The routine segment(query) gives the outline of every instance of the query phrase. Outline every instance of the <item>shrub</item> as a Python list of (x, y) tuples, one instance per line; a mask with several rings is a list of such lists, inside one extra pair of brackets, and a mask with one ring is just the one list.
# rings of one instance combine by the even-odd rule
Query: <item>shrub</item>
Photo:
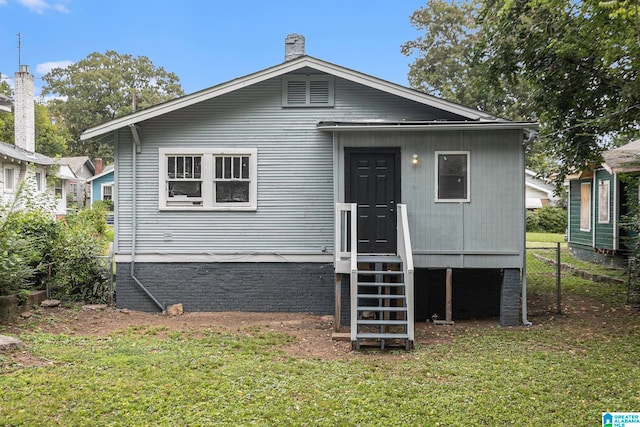
[(526, 213), (526, 231), (529, 232), (538, 232), (540, 231), (539, 226), (539, 217), (536, 211), (529, 211), (529, 209)]
[(55, 271), (52, 280), (54, 295), (58, 298), (68, 300), (80, 300), (89, 303), (104, 303), (109, 301), (109, 273), (107, 263), (101, 258), (104, 238), (101, 233), (106, 229), (104, 212), (99, 209), (86, 209), (67, 216), (65, 222), (61, 223), (54, 245), (53, 252)]
[(567, 213), (565, 209), (558, 207), (545, 206), (537, 211), (540, 231), (552, 233), (563, 233), (566, 231), (567, 223)]
[(33, 284), (36, 289), (43, 289), (49, 274), (49, 267), (52, 262), (53, 247), (56, 237), (58, 229), (58, 225), (50, 215), (40, 210), (34, 210), (32, 211), (21, 211), (15, 212), (8, 218), (7, 226), (13, 230), (24, 239), (29, 242), (29, 257), (28, 262), (30, 266), (34, 271)]

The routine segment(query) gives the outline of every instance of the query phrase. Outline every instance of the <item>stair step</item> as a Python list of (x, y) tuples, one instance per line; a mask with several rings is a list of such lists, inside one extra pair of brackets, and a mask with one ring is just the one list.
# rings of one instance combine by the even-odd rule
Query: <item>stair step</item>
[(407, 311), (407, 307), (390, 307), (368, 306), (360, 306), (356, 308), (359, 311), (364, 311), (385, 312), (405, 312)]
[(362, 263), (378, 263), (376, 262), (385, 263), (401, 263), (402, 261), (401, 257), (394, 255), (357, 255), (357, 262)]
[(358, 269), (358, 275), (401, 275), (405, 273), (403, 271), (393, 270), (377, 271), (379, 270), (362, 270)]
[(405, 286), (405, 283), (401, 282), (396, 283), (390, 282), (357, 282), (358, 286), (369, 287), (378, 287), (382, 286), (387, 287), (401, 287)]
[(357, 320), (357, 324), (360, 325), (407, 325), (407, 320)]
[(360, 333), (356, 334), (356, 339), (409, 339), (409, 334), (400, 333)]
[(381, 299), (392, 299), (396, 300), (401, 299), (406, 299), (406, 296), (404, 295), (381, 294), (380, 294), (358, 294), (357, 296), (358, 298)]

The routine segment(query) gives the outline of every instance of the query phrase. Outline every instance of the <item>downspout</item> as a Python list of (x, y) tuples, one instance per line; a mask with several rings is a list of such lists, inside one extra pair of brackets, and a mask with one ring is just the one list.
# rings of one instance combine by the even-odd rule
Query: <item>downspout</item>
[[(528, 320), (527, 313), (527, 271), (526, 266), (527, 262), (526, 245), (526, 187), (525, 178), (523, 174), (522, 179), (523, 205), (525, 214), (523, 219), (524, 223), (523, 232), (524, 233), (523, 246), (522, 287), (521, 293), (522, 295), (522, 322), (524, 326), (530, 326), (533, 324)], [(527, 138), (523, 145), (521, 160), (522, 170), (525, 170), (525, 154), (527, 146), (535, 139), (537, 133), (531, 130), (527, 132)]]
[(132, 230), (131, 253), (131, 262), (130, 275), (133, 280), (158, 307), (164, 314), (165, 310), (164, 305), (156, 299), (144, 285), (139, 281), (135, 275), (136, 236), (137, 232), (137, 172), (136, 168), (137, 160), (137, 153), (141, 153), (141, 141), (135, 124), (131, 124), (130, 127), (134, 141), (132, 153)]

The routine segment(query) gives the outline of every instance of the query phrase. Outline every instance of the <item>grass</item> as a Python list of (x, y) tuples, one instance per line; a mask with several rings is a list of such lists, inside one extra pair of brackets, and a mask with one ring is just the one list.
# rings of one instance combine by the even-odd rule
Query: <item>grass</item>
[[(602, 411), (637, 411), (640, 406), (640, 320), (637, 313), (626, 308), (617, 295), (622, 291), (614, 285), (606, 286), (575, 278), (562, 278), (565, 292), (588, 294), (596, 307), (572, 307), (563, 317), (551, 314), (536, 316), (533, 328), (463, 327), (442, 330), (443, 338), (409, 352), (365, 353), (343, 360), (300, 359), (287, 356), (282, 347), (293, 342), (290, 336), (255, 327), (249, 337), (212, 329), (195, 334), (185, 331), (168, 333), (163, 327), (132, 327), (109, 336), (87, 337), (46, 334), (35, 328), (22, 332), (28, 354), (49, 362), (48, 366), (23, 368), (9, 364), (0, 370), (0, 418), (4, 425), (132, 426), (217, 425), (310, 425), (317, 426), (394, 425), (463, 426), (476, 425), (587, 426), (600, 425)], [(528, 282), (531, 293), (539, 295), (553, 293), (555, 282), (547, 275), (552, 268), (541, 263), (542, 274)], [(594, 313), (589, 318), (574, 314), (586, 309)]]
[(530, 232), (526, 232), (526, 241), (529, 243), (565, 243), (564, 234), (560, 233), (546, 233)]
[(350, 361), (302, 360), (286, 357), (280, 348), (292, 338), (272, 332), (254, 333), (252, 338), (216, 332), (197, 338), (177, 334), (161, 340), (143, 328), (103, 337), (74, 337), (33, 332), (23, 336), (31, 353), (53, 362), (51, 366), (18, 370), (0, 375), (0, 418), (8, 425), (349, 425), (598, 425), (601, 411), (637, 409), (640, 403), (638, 390), (640, 343), (638, 319), (622, 312), (627, 327), (612, 333), (604, 328), (585, 333), (569, 323), (546, 324), (532, 329), (461, 329), (450, 342), (421, 347), (412, 352), (384, 357), (367, 354)]

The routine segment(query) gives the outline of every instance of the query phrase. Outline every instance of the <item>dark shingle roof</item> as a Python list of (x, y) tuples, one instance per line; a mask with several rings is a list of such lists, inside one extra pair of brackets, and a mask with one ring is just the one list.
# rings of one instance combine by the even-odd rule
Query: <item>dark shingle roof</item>
[(17, 147), (14, 145), (2, 142), (0, 142), (0, 156), (9, 157), (21, 161), (43, 165), (52, 165), (56, 163), (54, 160), (44, 155), (37, 153), (31, 153), (27, 151)]

